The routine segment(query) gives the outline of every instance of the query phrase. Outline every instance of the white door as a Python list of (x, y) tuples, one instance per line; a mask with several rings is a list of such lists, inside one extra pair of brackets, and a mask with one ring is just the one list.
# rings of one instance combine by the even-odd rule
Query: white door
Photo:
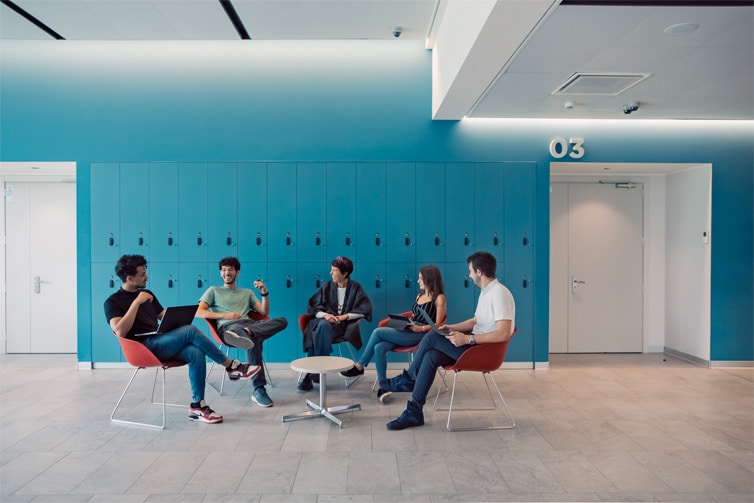
[(77, 349), (76, 292), (76, 238), (75, 183), (5, 182), (6, 246), (6, 326), (7, 330), (6, 349), (7, 353), (75, 353)]
[(586, 353), (597, 352), (643, 352), (643, 185), (637, 184), (553, 183), (551, 209), (551, 338), (550, 352)]

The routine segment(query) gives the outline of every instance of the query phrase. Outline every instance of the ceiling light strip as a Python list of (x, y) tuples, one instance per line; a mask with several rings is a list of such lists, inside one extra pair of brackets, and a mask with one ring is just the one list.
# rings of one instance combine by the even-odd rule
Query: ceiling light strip
[(1, 0), (3, 4), (7, 6), (36, 26), (44, 31), (52, 37), (58, 40), (66, 40), (63, 36), (56, 32), (44, 23), (28, 12), (14, 3), (12, 0)]
[(241, 39), (250, 40), (251, 38), (230, 0), (218, 0), (239, 35)]

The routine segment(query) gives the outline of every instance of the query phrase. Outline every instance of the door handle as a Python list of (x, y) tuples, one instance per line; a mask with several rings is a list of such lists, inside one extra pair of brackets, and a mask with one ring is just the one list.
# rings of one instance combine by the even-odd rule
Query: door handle
[(585, 283), (587, 282), (578, 280), (577, 276), (572, 276), (572, 293), (575, 294), (577, 293), (579, 284), (587, 284)]
[(34, 293), (36, 294), (40, 294), (41, 290), (41, 284), (42, 282), (40, 276), (35, 276), (33, 279), (33, 283)]

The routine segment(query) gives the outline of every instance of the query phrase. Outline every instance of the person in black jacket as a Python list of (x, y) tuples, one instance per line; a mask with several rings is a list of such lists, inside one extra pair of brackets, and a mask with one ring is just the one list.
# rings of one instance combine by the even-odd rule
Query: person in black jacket
[[(312, 317), (304, 331), (303, 347), (308, 356), (326, 356), (331, 354), (333, 340), (343, 338), (354, 346), (357, 350), (361, 348), (362, 344), (358, 322), (362, 317), (371, 322), (372, 314), (372, 306), (367, 294), (359, 283), (350, 279), (353, 269), (353, 262), (347, 257), (338, 256), (332, 261), (330, 274), (333, 281), (325, 284), (308, 300), (307, 314)], [(306, 374), (298, 386), (299, 391), (308, 391), (312, 389), (312, 382), (316, 375)]]

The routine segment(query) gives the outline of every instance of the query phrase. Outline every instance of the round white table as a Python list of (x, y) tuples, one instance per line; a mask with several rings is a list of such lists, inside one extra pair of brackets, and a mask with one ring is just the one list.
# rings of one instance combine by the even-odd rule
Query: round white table
[(329, 356), (314, 356), (295, 360), (290, 364), (292, 369), (299, 372), (319, 374), (320, 378), (319, 388), (320, 390), (320, 403), (317, 404), (307, 399), (306, 404), (313, 410), (308, 410), (300, 413), (287, 415), (283, 416), (282, 421), (284, 422), (323, 416), (328, 418), (342, 428), (342, 423), (334, 414), (355, 410), (361, 410), (360, 404), (354, 404), (331, 407), (327, 407), (326, 396), (327, 387), (326, 384), (326, 374), (343, 371), (351, 368), (354, 364), (352, 360), (346, 358)]

